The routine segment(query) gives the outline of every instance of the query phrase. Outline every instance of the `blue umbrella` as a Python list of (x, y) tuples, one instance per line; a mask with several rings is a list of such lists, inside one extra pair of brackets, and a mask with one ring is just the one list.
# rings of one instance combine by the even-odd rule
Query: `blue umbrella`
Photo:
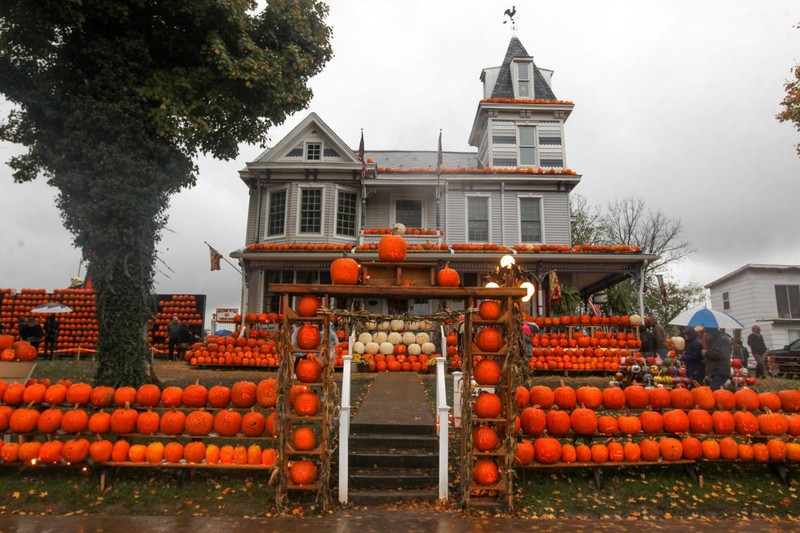
[(736, 319), (727, 313), (706, 308), (698, 309), (684, 311), (670, 321), (669, 325), (709, 328), (716, 329), (744, 329), (744, 326)]

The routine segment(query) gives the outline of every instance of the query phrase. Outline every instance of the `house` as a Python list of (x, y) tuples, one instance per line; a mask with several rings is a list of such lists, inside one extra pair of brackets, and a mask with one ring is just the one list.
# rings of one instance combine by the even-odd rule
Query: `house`
[(767, 346), (771, 349), (781, 348), (800, 337), (800, 265), (783, 265), (747, 264), (707, 284), (705, 288), (710, 290), (712, 308), (722, 310), (738, 319), (746, 327), (743, 337), (749, 334), (752, 325), (759, 324)]
[[(243, 309), (259, 312), (278, 311), (279, 301), (269, 290), (270, 283), (328, 283), (330, 262), (345, 252), (362, 261), (377, 260), (373, 247), (384, 230), (400, 222), (410, 229), (405, 238), (412, 247), (412, 260), (440, 264), (447, 262), (460, 272), (464, 286), (481, 286), (502, 255), (512, 253), (541, 290), (531, 310), (535, 315), (547, 312), (547, 284), (542, 284), (549, 272), (556, 271), (562, 285), (578, 288), (585, 297), (628, 276), (637, 276), (650, 257), (634, 253), (627, 247), (574, 247), (570, 240), (569, 192), (580, 183), (581, 175), (568, 168), (564, 125), (573, 111), (574, 103), (557, 99), (552, 87), (552, 71), (539, 68), (516, 36), (512, 38), (500, 66), (483, 69), (480, 76), (483, 88), (469, 137), (473, 152), (369, 150), (361, 157), (313, 111), (286, 136), (238, 172), (250, 193), (245, 247), (233, 253), (246, 272)], [(421, 312), (427, 309), (427, 301), (399, 302), (408, 311)], [(369, 302), (374, 312), (386, 312), (385, 302)], [(358, 138), (353, 131), (346, 133), (351, 140)]]

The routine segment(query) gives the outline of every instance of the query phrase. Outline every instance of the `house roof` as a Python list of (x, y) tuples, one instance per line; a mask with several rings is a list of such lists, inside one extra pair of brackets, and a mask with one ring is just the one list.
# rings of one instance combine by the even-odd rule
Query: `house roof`
[[(502, 64), (492, 93), (491, 98), (514, 98), (514, 93), (512, 81), (511, 64), (512, 60), (516, 58), (533, 58), (527, 52), (519, 39), (516, 36), (511, 39)], [(533, 66), (534, 76), (534, 99), (556, 100), (557, 99), (544, 77), (534, 62)]]
[(709, 289), (724, 282), (736, 277), (750, 270), (773, 271), (800, 271), (800, 265), (759, 264), (747, 264), (705, 285), (704, 288)]
[[(438, 152), (434, 150), (428, 151), (410, 151), (389, 150), (385, 151), (366, 151), (366, 156), (373, 159), (377, 167), (408, 168), (426, 167), (433, 168), (437, 167)], [(475, 168), (479, 166), (477, 152), (442, 152), (442, 167), (453, 168)]]

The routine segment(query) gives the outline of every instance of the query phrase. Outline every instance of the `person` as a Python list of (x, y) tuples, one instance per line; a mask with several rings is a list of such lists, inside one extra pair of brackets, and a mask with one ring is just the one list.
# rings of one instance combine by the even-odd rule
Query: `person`
[(768, 351), (762, 335), (760, 326), (756, 325), (752, 325), (751, 332), (747, 339), (747, 343), (756, 362), (756, 378), (765, 378), (765, 358), (764, 354)]
[[(176, 339), (177, 355), (177, 360), (183, 360), (187, 349), (188, 349), (189, 344), (197, 340), (197, 337), (189, 328), (188, 322), (185, 321), (181, 323)], [(172, 360), (171, 356), (169, 360)]]
[(531, 323), (524, 321), (522, 325), (523, 341), (523, 354), (525, 358), (526, 362), (529, 362), (533, 354), (533, 348), (532, 341), (534, 333), (538, 333), (539, 329), (535, 323)]
[(748, 367), (749, 351), (743, 346), (743, 342), (741, 336), (741, 329), (734, 329), (733, 333), (733, 337), (731, 341), (732, 347), (732, 359), (740, 359), (742, 368), (747, 369)]
[(657, 320), (653, 320), (653, 334), (655, 341), (655, 351), (662, 359), (668, 356), (668, 349), (667, 334), (664, 328), (659, 324)]
[(696, 332), (693, 328), (687, 327), (682, 331), (681, 336), (685, 339), (686, 343), (684, 353), (679, 360), (685, 365), (687, 377), (700, 384), (703, 384), (706, 374), (706, 368), (702, 354), (703, 346)]
[(731, 343), (718, 329), (708, 328), (706, 331), (706, 348), (703, 354), (706, 365), (706, 373), (711, 379), (710, 389), (715, 390), (721, 389), (731, 376)]
[(179, 318), (176, 314), (168, 325), (166, 329), (168, 344), (168, 360), (173, 361), (175, 358), (175, 353), (176, 347), (179, 341), (179, 337), (183, 326), (179, 320)]
[(44, 333), (44, 357), (47, 359), (53, 359), (55, 355), (55, 351), (57, 343), (58, 333), (60, 325), (54, 314), (50, 314), (46, 319)]
[(31, 316), (21, 325), (19, 330), (20, 338), (24, 341), (26, 341), (32, 345), (38, 352), (38, 347), (42, 340), (43, 336), (43, 331), (41, 326), (35, 318)]
[(655, 336), (643, 325), (639, 325), (639, 333), (641, 344), (641, 350), (642, 354), (646, 357), (650, 357), (654, 356), (656, 348), (656, 341)]

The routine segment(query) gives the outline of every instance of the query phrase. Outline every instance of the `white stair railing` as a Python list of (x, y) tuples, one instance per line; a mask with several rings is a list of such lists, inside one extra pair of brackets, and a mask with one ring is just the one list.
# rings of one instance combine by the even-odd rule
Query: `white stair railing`
[(348, 503), (349, 451), (350, 410), (352, 359), (353, 347), (355, 339), (355, 331), (353, 331), (349, 338), (348, 354), (343, 357), (342, 387), (340, 413), (339, 428), (339, 501), (342, 503)]

